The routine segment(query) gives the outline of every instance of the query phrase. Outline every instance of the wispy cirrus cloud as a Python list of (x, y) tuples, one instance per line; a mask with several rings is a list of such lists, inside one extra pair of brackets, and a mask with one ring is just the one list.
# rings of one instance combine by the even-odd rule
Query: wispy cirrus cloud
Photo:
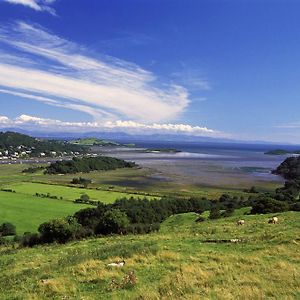
[[(183, 86), (167, 83), (163, 83), (152, 73), (134, 64), (111, 57), (87, 54), (89, 51), (83, 47), (48, 32), (43, 28), (22, 22), (18, 22), (12, 26), (0, 28), (0, 43), (7, 45), (0, 55), (9, 55), (9, 60), (0, 63), (0, 85), (5, 92), (16, 93), (21, 97), (38, 101), (43, 101), (49, 105), (60, 106), (89, 113), (96, 121), (100, 119), (116, 120), (120, 119), (131, 120), (144, 123), (165, 121), (173, 119), (183, 112), (189, 103), (188, 92)], [(24, 63), (19, 59), (24, 57)]]
[(277, 124), (276, 128), (289, 129), (300, 129), (300, 121), (296, 122), (298, 121), (294, 122), (292, 122), (284, 124), (278, 125)]
[(212, 86), (210, 81), (203, 75), (203, 71), (200, 69), (190, 65), (193, 63), (186, 63), (182, 61), (181, 61), (177, 67), (176, 71), (172, 72), (172, 76), (175, 80), (191, 90), (196, 91), (208, 91), (212, 89)]
[(155, 123), (149, 124), (145, 124), (132, 121), (120, 121), (88, 122), (68, 122), (52, 119), (42, 118), (23, 114), (16, 118), (12, 119), (5, 116), (0, 116), (0, 128), (15, 127), (21, 127), (22, 129), (35, 130), (39, 130), (47, 132), (57, 131), (58, 130), (74, 132), (85, 132), (108, 131), (106, 132), (123, 131), (132, 134), (153, 134), (162, 133), (166, 134), (203, 136), (218, 137), (230, 137), (227, 134), (204, 127), (187, 125), (188, 124), (174, 124), (170, 123), (164, 124), (159, 124)]
[(56, 1), (57, 0), (5, 0), (3, 1), (9, 3), (13, 4), (17, 4), (21, 5), (26, 6), (37, 11), (46, 11), (52, 14), (55, 14), (55, 11), (50, 5)]

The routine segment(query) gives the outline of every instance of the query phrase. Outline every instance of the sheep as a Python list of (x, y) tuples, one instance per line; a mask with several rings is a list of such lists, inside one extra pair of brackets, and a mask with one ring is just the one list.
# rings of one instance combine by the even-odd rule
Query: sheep
[(278, 223), (278, 217), (272, 217), (272, 218), (268, 220), (269, 225), (270, 224), (274, 224)]
[(239, 239), (235, 238), (236, 239), (230, 239), (230, 242), (233, 243), (238, 243), (242, 241), (243, 240)]
[(124, 261), (113, 262), (108, 264), (107, 266), (110, 267), (118, 267), (119, 268), (124, 266), (125, 265), (125, 261), (123, 260)]
[(237, 225), (244, 225), (245, 224), (245, 220), (241, 220), (243, 219), (237, 221)]

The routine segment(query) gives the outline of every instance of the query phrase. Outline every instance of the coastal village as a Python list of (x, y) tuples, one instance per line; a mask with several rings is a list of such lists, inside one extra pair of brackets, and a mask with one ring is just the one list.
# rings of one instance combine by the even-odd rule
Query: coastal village
[(37, 158), (44, 158), (49, 157), (56, 158), (70, 156), (77, 156), (81, 154), (77, 151), (73, 152), (74, 151), (68, 151), (70, 152), (65, 151), (61, 152), (62, 151), (39, 151), (34, 147), (29, 147), (22, 145), (18, 145), (20, 146), (14, 147), (11, 146), (6, 149), (1, 149), (0, 152), (0, 160), (3, 161), (11, 160), (12, 161), (16, 161), (19, 159), (26, 159), (34, 157)]

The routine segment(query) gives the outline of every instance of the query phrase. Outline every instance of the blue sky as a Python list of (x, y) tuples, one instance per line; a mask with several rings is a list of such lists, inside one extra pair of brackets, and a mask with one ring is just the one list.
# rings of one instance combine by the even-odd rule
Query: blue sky
[(0, 101), (1, 105), (0, 127), (15, 126), (51, 130), (55, 129), (90, 131), (113, 130), (130, 132), (188, 134), (249, 140), (260, 140), (295, 143), (300, 142), (300, 33), (300, 2), (289, 0), (231, 0), (77, 0), (0, 0)]

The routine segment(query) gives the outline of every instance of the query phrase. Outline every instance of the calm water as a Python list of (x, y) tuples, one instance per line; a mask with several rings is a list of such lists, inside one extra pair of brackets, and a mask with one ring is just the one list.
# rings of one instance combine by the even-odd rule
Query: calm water
[[(134, 161), (141, 166), (150, 168), (156, 171), (153, 176), (166, 180), (185, 180), (194, 183), (210, 185), (219, 185), (230, 186), (243, 184), (246, 186), (253, 183), (260, 182), (283, 182), (282, 178), (270, 173), (288, 156), (284, 155), (277, 156), (275, 155), (266, 155), (263, 153), (269, 150), (281, 148), (282, 149), (293, 150), (300, 149), (292, 146), (256, 145), (236, 144), (191, 143), (156, 142), (136, 142), (137, 148), (127, 149), (129, 148), (108, 149), (104, 150), (113, 156)], [(182, 151), (177, 153), (148, 153), (143, 150), (148, 149), (161, 149), (163, 148), (172, 148)]]

